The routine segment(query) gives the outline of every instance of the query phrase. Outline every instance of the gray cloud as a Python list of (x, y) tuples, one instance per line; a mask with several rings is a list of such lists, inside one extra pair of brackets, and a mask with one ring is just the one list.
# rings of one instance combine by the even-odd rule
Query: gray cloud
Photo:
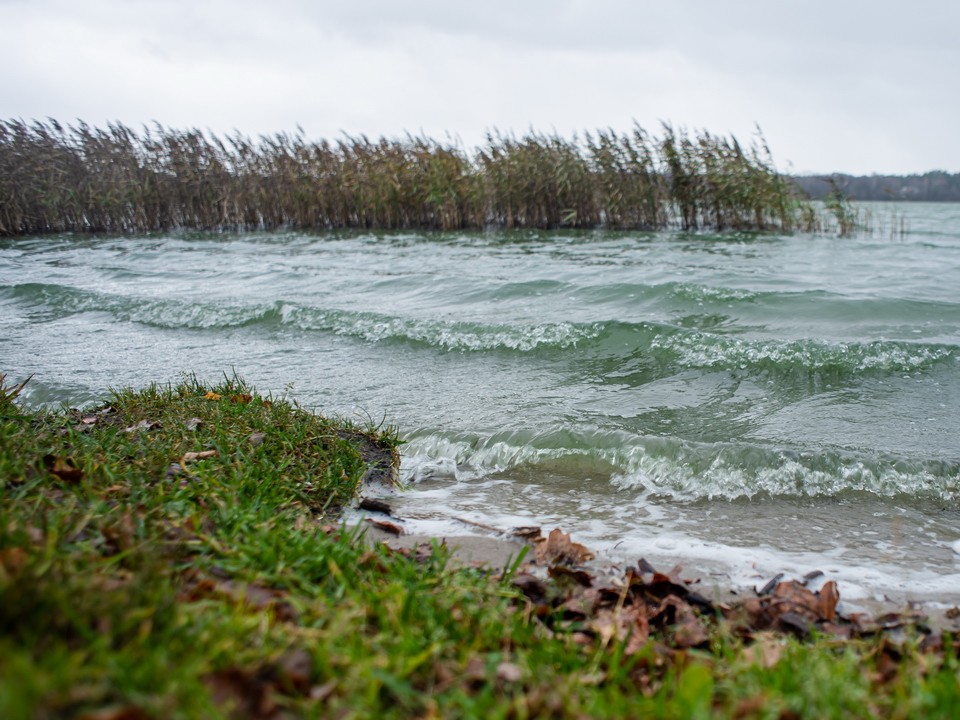
[(952, 141), (959, 102), (952, 91), (960, 54), (953, 36), (960, 23), (960, 6), (924, 0), (906, 6), (892, 2), (755, 1), (650, 3), (619, 0), (460, 3), (425, 0), (335, 2), (227, 0), (122, 1), (0, 0), (7, 38), (0, 50), (0, 116), (82, 118), (95, 123), (118, 119), (134, 125), (151, 121), (255, 134), (304, 127), (312, 137), (346, 132), (394, 135), (405, 130), (459, 134), (468, 145), (481, 141), (486, 128), (522, 131), (531, 126), (564, 132), (601, 126), (628, 127), (633, 119), (654, 127), (660, 119), (744, 136), (759, 122), (779, 160), (799, 170), (862, 172), (960, 170), (960, 151)]

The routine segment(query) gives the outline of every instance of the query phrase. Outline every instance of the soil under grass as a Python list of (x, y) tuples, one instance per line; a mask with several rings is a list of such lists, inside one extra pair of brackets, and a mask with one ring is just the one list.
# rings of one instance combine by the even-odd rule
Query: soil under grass
[[(618, 584), (603, 586), (577, 565), (583, 551), (562, 534), (533, 545), (537, 566), (514, 563), (500, 571), (453, 566), (446, 549), (435, 544), (401, 551), (361, 542), (357, 532), (338, 525), (338, 514), (370, 473), (389, 477), (398, 442), (395, 433), (316, 416), (283, 399), (263, 397), (234, 378), (210, 388), (190, 378), (177, 386), (118, 391), (106, 406), (83, 411), (27, 411), (16, 403), (16, 388), (2, 386), (0, 396), (0, 718), (38, 718), (527, 717), (953, 717), (960, 698), (957, 650), (952, 640), (900, 622), (895, 634), (878, 624), (839, 625), (826, 594), (811, 595), (823, 616), (762, 622), (700, 600), (676, 580), (643, 567)], [(790, 602), (806, 602), (798, 587)]]

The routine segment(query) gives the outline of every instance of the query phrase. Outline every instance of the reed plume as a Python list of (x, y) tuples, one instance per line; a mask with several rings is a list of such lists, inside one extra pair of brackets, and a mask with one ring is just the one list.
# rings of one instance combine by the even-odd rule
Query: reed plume
[(73, 232), (130, 233), (176, 229), (335, 228), (443, 230), (502, 228), (583, 228), (788, 231), (814, 228), (819, 220), (809, 204), (778, 174), (761, 133), (745, 148), (736, 138), (689, 132), (664, 123), (658, 137), (637, 126), (625, 133), (604, 129), (570, 138), (530, 131), (521, 137), (494, 131), (471, 153), (458, 144), (412, 135), (393, 139), (346, 136), (336, 141), (308, 141), (300, 131), (250, 139), (238, 133), (223, 138), (196, 130), (175, 130), (156, 124), (139, 132), (117, 123), (103, 128), (36, 121), (0, 120), (0, 235), (16, 235)]

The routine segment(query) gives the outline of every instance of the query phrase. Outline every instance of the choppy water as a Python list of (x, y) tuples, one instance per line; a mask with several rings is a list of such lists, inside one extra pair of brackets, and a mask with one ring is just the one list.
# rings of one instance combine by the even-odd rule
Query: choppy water
[(685, 563), (749, 585), (782, 570), (799, 573), (819, 567), (839, 579), (846, 597), (960, 592), (960, 421), (960, 205), (875, 206), (878, 222), (897, 212), (908, 232), (846, 238), (806, 236), (579, 233), (434, 235), (398, 234), (189, 234), (128, 238), (58, 237), (0, 241), (0, 370), (17, 379), (33, 373), (28, 402), (82, 404), (104, 399), (109, 387), (173, 381), (186, 370), (211, 380), (232, 368), (262, 391), (291, 394), (310, 408), (398, 425), (405, 440), (403, 471), (410, 488), (393, 499), (412, 527), (440, 532), (473, 532), (456, 517), (493, 526), (558, 525), (614, 557)]

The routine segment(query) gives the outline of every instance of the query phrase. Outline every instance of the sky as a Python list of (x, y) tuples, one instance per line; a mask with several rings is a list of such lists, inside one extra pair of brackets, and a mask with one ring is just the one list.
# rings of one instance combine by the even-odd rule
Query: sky
[(946, 0), (695, 0), (483, 0), (345, 0), (0, 0), (0, 119), (53, 119), (97, 125), (118, 121), (135, 128), (151, 124), (254, 136), (301, 129), (309, 140), (354, 135), (398, 137), (408, 132), (458, 141), (471, 150), (493, 129), (521, 134), (530, 129), (564, 135), (607, 127), (626, 132), (636, 123), (655, 133), (663, 123), (749, 140), (759, 125), (781, 171), (799, 173), (905, 174), (939, 170), (960, 173), (959, 3)]

